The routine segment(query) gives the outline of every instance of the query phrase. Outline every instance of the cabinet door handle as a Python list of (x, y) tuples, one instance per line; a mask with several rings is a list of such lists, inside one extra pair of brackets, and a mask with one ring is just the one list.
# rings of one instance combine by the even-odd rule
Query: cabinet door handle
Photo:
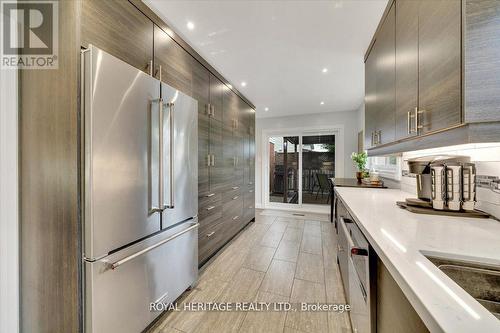
[(213, 231), (209, 233), (205, 236), (210, 237), (212, 236), (216, 233), (214, 231)]
[(234, 200), (238, 199), (239, 196), (236, 196), (231, 199)]
[(205, 104), (205, 110), (206, 114), (210, 117), (211, 114), (210, 103), (206, 103), (208, 104)]
[(377, 140), (376, 144), (379, 145), (377, 144), (381, 144), (382, 140), (381, 142), (381, 131), (380, 129), (377, 133)]
[(249, 190), (249, 193), (253, 193), (253, 190)]
[(212, 117), (215, 117), (215, 106), (213, 105), (211, 105), (211, 113)]
[(153, 76), (153, 60), (150, 60), (149, 64), (145, 67), (149, 70), (149, 75), (152, 76)]
[(214, 166), (215, 166), (215, 156), (213, 153), (211, 156), (211, 165)]
[(207, 154), (207, 166), (210, 167), (211, 165), (211, 155), (209, 154)]
[(240, 187), (236, 186), (231, 188), (234, 190), (240, 189), (238, 188)]
[(235, 216), (231, 219), (234, 220), (240, 219), (239, 218), (239, 216)]
[(424, 110), (418, 110), (418, 108), (415, 108), (415, 131), (417, 134), (419, 130), (423, 129), (423, 125), (421, 123), (419, 115), (423, 114), (426, 111)]
[(410, 123), (411, 115), (411, 111), (408, 111), (407, 114), (407, 134), (411, 134), (411, 127)]
[(371, 135), (371, 144), (373, 147), (374, 143), (374, 133), (372, 130)]
[(156, 71), (154, 76), (157, 77), (158, 77), (158, 78), (161, 82), (162, 76), (162, 67), (160, 64), (159, 67)]
[(211, 207), (207, 207), (206, 210), (209, 211), (215, 208), (215, 206), (209, 206)]
[(205, 196), (208, 198), (211, 197), (215, 195), (215, 193), (211, 193)]

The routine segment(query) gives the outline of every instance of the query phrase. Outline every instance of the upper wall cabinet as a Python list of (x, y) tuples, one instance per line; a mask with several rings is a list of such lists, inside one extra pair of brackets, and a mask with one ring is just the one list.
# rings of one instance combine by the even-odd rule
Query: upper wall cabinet
[(393, 142), (395, 139), (395, 45), (395, 6), (392, 5), (380, 28), (365, 65), (365, 85), (366, 103), (365, 110), (366, 114), (365, 121), (365, 146), (370, 148), (382, 144)]
[[(389, 2), (387, 10), (377, 31), (365, 60), (365, 119), (366, 145), (372, 155), (400, 152), (409, 149), (421, 149), (453, 144), (499, 140), (500, 136), (492, 136), (493, 129), (488, 129), (488, 136), (482, 138), (477, 129), (471, 130), (472, 122), (487, 121), (500, 121), (498, 107), (500, 100), (499, 94), (495, 93), (500, 86), (500, 80), (496, 80), (500, 71), (498, 57), (500, 42), (497, 32), (500, 25), (500, 1), (465, 0), (461, 1), (439, 0), (432, 1), (420, 0), (394, 0)], [(445, 143), (431, 139), (436, 134), (465, 127), (448, 136)], [(395, 39), (394, 79), (389, 70), (393, 64), (391, 38)], [(383, 125), (394, 119), (393, 132)], [(390, 110), (393, 95), (390, 88), (394, 81), (394, 108)], [(466, 108), (461, 104), (465, 97)], [(467, 52), (461, 52), (464, 44)], [(462, 67), (465, 62), (465, 75)], [(462, 9), (464, 2), (466, 11)]]
[(494, 0), (467, 0), (465, 3), (465, 52), (464, 56), (465, 84), (465, 122), (485, 122), (498, 121), (500, 117), (500, 23), (500, 1)]
[(417, 130), (426, 133), (447, 128), (461, 123), (461, 1), (439, 0), (432, 1), (419, 1), (420, 7), (418, 12), (419, 28), (418, 60), (419, 66), (419, 95), (417, 121)]
[(165, 32), (155, 24), (154, 29), (154, 76), (169, 85), (191, 96), (193, 95), (193, 76), (192, 67), (195, 61), (189, 53), (187, 52), (178, 44)]
[(412, 0), (398, 0), (396, 3), (396, 29), (395, 33), (396, 39), (396, 87), (395, 91), (396, 97), (396, 108), (395, 113), (396, 125), (396, 139), (401, 139), (416, 135), (417, 131), (414, 127), (414, 121), (412, 121), (418, 109), (418, 20), (419, 2)]
[(139, 11), (129, 1), (111, 0), (104, 1), (100, 0), (87, 0), (82, 2), (81, 27), (81, 42), (82, 46), (87, 47), (91, 44), (115, 56), (137, 68), (150, 74), (153, 58), (153, 22)]

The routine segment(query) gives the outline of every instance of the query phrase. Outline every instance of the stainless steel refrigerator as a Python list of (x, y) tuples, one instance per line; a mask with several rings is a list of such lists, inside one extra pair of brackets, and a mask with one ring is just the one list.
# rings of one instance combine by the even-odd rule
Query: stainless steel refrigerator
[(94, 46), (89, 46), (82, 54), (82, 168), (83, 172), (82, 187), (84, 311), (85, 332), (106, 332), (137, 333), (147, 327), (161, 312), (150, 311), (151, 303), (171, 303), (197, 280), (198, 243), (197, 202), (197, 104), (195, 100)]

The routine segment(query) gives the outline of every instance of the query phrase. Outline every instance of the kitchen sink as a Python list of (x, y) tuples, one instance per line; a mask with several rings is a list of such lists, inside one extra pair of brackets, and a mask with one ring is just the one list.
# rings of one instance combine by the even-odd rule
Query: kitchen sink
[(450, 278), (474, 298), (496, 317), (500, 320), (500, 267), (478, 263), (427, 256), (428, 259)]

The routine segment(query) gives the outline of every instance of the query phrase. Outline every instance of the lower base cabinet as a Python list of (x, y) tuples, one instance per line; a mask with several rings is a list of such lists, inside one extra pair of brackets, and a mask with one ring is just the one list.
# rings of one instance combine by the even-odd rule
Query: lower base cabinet
[(255, 215), (253, 192), (252, 193), (252, 204), (245, 200), (248, 196), (243, 196), (238, 189), (221, 194), (215, 193), (209, 197), (205, 196), (199, 198), (199, 223), (200, 225), (198, 239), (198, 260), (199, 266), (203, 265), (209, 259), (229, 241), (243, 229), (248, 223), (254, 219)]

